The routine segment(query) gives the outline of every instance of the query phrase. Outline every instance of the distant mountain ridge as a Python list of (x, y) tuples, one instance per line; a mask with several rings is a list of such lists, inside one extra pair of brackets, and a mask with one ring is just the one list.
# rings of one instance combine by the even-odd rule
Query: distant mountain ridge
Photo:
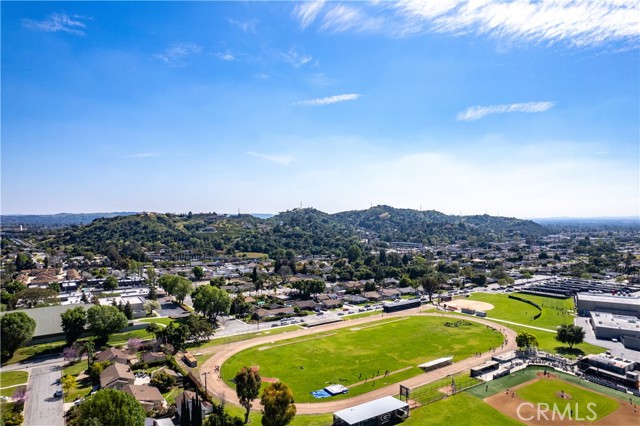
[(98, 218), (125, 216), (137, 214), (139, 212), (106, 212), (104, 213), (63, 213), (39, 215), (33, 214), (7, 215), (0, 215), (0, 223), (3, 228), (13, 227), (17, 227), (21, 225), (28, 227), (41, 227), (45, 228), (87, 224)]

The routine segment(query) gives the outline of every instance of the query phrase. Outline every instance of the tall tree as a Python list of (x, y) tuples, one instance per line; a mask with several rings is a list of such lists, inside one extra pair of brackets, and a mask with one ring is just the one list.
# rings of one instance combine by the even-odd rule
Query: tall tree
[(62, 328), (65, 334), (66, 340), (68, 344), (71, 344), (79, 338), (85, 330), (87, 319), (86, 312), (82, 306), (78, 306), (62, 313), (61, 315)]
[(198, 396), (197, 391), (192, 399), (191, 422), (191, 426), (202, 426), (202, 416), (201, 403)]
[(263, 406), (262, 415), (262, 426), (286, 426), (293, 420), (296, 410), (292, 393), (288, 386), (281, 381), (276, 383), (271, 383), (263, 392), (261, 398), (261, 403)]
[(138, 426), (143, 426), (145, 423), (146, 414), (144, 409), (140, 403), (130, 394), (114, 389), (102, 389), (90, 398), (89, 398), (78, 407), (78, 415), (73, 421), (72, 426), (83, 426), (89, 424)]
[(25, 253), (20, 253), (16, 254), (15, 265), (17, 271), (21, 271), (27, 269), (34, 269), (36, 266), (35, 262), (31, 259), (31, 257)]
[(118, 288), (119, 284), (117, 278), (111, 275), (109, 275), (105, 280), (103, 284), (103, 289), (109, 291), (114, 290)]
[(538, 346), (538, 342), (536, 336), (526, 332), (520, 332), (516, 337), (516, 343), (518, 347), (523, 348), (527, 348), (534, 347)]
[(424, 291), (428, 294), (430, 303), (432, 301), (432, 295), (440, 288), (440, 284), (438, 279), (432, 274), (425, 276), (421, 277), (420, 283)]
[(191, 282), (187, 279), (183, 277), (178, 277), (180, 278), (176, 283), (171, 294), (175, 297), (177, 302), (180, 304), (182, 304), (187, 295), (193, 292), (193, 286)]
[(90, 330), (104, 342), (108, 340), (109, 335), (127, 326), (128, 322), (126, 316), (116, 307), (108, 305), (104, 306), (92, 306), (87, 312), (87, 320)]
[(235, 375), (234, 382), (236, 386), (236, 392), (241, 405), (245, 408), (245, 424), (248, 422), (252, 401), (258, 397), (261, 385), (261, 378), (257, 370), (248, 367), (244, 367)]
[(192, 296), (193, 305), (195, 310), (206, 316), (215, 323), (218, 315), (225, 314), (229, 311), (231, 301), (227, 292), (217, 287), (209, 286), (204, 285), (197, 288)]
[(184, 394), (181, 405), (180, 420), (180, 426), (191, 426), (191, 418), (189, 406), (188, 401), (186, 397)]
[(582, 327), (571, 324), (562, 324), (557, 330), (556, 340), (560, 342), (565, 343), (569, 345), (570, 349), (572, 349), (574, 345), (582, 343), (584, 340), (585, 335), (585, 331)]
[(87, 340), (86, 342), (85, 340), (83, 347), (83, 351), (87, 356), (87, 369), (90, 367), (95, 353), (95, 344), (93, 340)]
[(205, 274), (204, 269), (200, 266), (195, 266), (194, 268), (193, 266), (192, 272), (196, 280), (198, 280), (198, 281), (203, 279)]
[(36, 322), (30, 317), (23, 312), (14, 312), (3, 315), (0, 321), (0, 328), (1, 356), (3, 361), (7, 360), (12, 357), (16, 350), (32, 339), (35, 330)]
[(59, 302), (57, 298), (58, 292), (50, 288), (27, 288), (15, 294), (15, 296), (18, 304), (23, 304), (28, 308), (32, 308), (42, 304), (58, 304)]
[(128, 300), (124, 306), (123, 312), (128, 320), (132, 320), (133, 318), (133, 309), (129, 301)]

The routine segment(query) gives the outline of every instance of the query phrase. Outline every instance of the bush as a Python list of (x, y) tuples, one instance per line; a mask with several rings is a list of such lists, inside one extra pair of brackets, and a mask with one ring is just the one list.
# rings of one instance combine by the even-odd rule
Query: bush
[(88, 375), (93, 384), (100, 384), (100, 376), (103, 370), (112, 363), (108, 361), (103, 362), (95, 362), (91, 365), (87, 371), (87, 375)]

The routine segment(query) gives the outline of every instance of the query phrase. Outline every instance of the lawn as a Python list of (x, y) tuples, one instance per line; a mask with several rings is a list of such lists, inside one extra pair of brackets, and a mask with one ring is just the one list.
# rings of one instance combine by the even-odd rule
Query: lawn
[[(318, 402), (309, 393), (333, 383), (342, 384), (350, 388), (349, 394), (331, 398), (338, 399), (362, 394), (422, 373), (417, 365), (444, 356), (454, 356), (454, 362), (467, 358), (477, 352), (484, 352), (493, 347), (499, 346), (503, 339), (500, 333), (477, 323), (467, 322), (467, 326), (453, 327), (444, 326), (445, 322), (455, 322), (450, 319), (433, 317), (397, 317), (359, 326), (269, 344), (265, 344), (246, 350), (230, 358), (222, 367), (222, 377), (232, 386), (230, 381), (243, 366), (260, 366), (260, 372), (263, 377), (279, 378), (290, 386), (297, 402)], [(391, 374), (381, 379), (387, 369)]]
[(149, 333), (144, 329), (139, 329), (130, 331), (118, 333), (111, 335), (108, 341), (108, 346), (118, 346), (125, 345), (130, 338), (138, 338), (144, 340), (153, 338), (153, 334)]
[[(558, 299), (517, 293), (517, 296), (534, 302), (542, 306), (542, 316), (536, 320), (532, 319), (539, 311), (533, 306), (514, 299), (509, 299), (507, 295), (501, 294), (473, 293), (468, 299), (481, 301), (493, 304), (495, 309), (487, 311), (487, 319), (496, 318), (550, 330), (555, 330), (557, 326), (567, 323), (572, 324), (575, 317), (567, 312), (574, 308), (572, 299)], [(588, 354), (595, 354), (605, 352), (605, 348), (585, 343), (575, 346), (572, 350), (555, 340), (555, 332), (538, 330), (528, 327), (504, 324), (517, 332), (527, 332), (536, 336), (539, 349), (549, 352), (556, 353), (571, 358)]]
[(517, 426), (523, 424), (501, 413), (479, 399), (463, 392), (431, 404), (425, 405), (417, 409), (411, 411), (410, 416), (403, 424), (405, 426), (428, 426), (432, 425), (437, 426), (441, 425), (454, 426), (466, 426), (470, 425), (479, 426)]
[(7, 387), (14, 386), (20, 384), (26, 384), (28, 381), (28, 373), (24, 371), (10, 371), (6, 372), (0, 372), (0, 387), (4, 388)]
[(191, 352), (197, 352), (197, 350), (220, 345), (242, 341), (249, 340), (253, 338), (271, 335), (276, 335), (294, 331), (298, 331), (302, 328), (296, 325), (292, 325), (290, 326), (278, 327), (255, 332), (222, 337), (217, 338), (215, 337), (209, 341), (199, 345), (195, 345), (190, 348)]
[(0, 396), (11, 397), (15, 394), (15, 392), (21, 389), (26, 389), (27, 385), (23, 386), (15, 386), (13, 387), (0, 389)]
[(542, 314), (537, 320), (533, 317), (539, 313), (537, 308), (524, 302), (515, 299), (511, 299), (505, 294), (472, 293), (468, 299), (486, 302), (494, 305), (494, 309), (487, 311), (487, 316), (491, 318), (496, 318), (516, 322), (516, 323), (555, 330), (557, 326), (564, 324), (573, 324), (574, 316), (569, 313), (574, 308), (572, 298), (562, 299), (550, 298), (518, 293), (513, 295), (536, 303), (542, 307)]
[(147, 318), (139, 320), (139, 322), (164, 324), (163, 325), (167, 326), (172, 322), (176, 321), (177, 320), (173, 319), (167, 317), (164, 317), (160, 318)]
[[(564, 412), (566, 406), (569, 404), (574, 412), (584, 418), (590, 421), (596, 421), (613, 412), (619, 407), (620, 403), (612, 398), (592, 392), (586, 389), (572, 385), (562, 380), (553, 380), (543, 379), (516, 390), (516, 394), (522, 398), (534, 404), (538, 404), (542, 403), (547, 404), (552, 410), (556, 405), (560, 412)], [(561, 397), (563, 391), (565, 395), (570, 395), (570, 399), (566, 399)], [(593, 413), (597, 414), (597, 418), (591, 419)]]
[(57, 341), (55, 342), (47, 343), (23, 347), (18, 349), (14, 354), (12, 358), (2, 365), (14, 364), (34, 357), (49, 355), (61, 352), (65, 345), (65, 341)]
[(68, 375), (77, 375), (83, 372), (87, 369), (87, 361), (85, 360), (80, 360), (79, 362), (69, 365), (65, 366), (62, 374), (63, 376)]

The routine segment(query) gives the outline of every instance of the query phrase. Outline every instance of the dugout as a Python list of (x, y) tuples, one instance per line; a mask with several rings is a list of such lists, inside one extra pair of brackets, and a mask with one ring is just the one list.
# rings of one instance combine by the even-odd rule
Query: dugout
[(421, 364), (418, 367), (424, 370), (425, 372), (434, 370), (442, 367), (447, 366), (452, 364), (453, 356), (448, 356), (450, 357), (445, 357), (441, 358)]
[(480, 365), (472, 368), (471, 367), (470, 374), (471, 377), (476, 377), (481, 376), (499, 369), (499, 363), (495, 361), (488, 361)]
[(339, 411), (334, 413), (334, 417), (333, 426), (373, 426), (392, 425), (401, 422), (409, 416), (409, 406), (408, 404), (390, 396), (382, 398)]
[(383, 310), (385, 313), (389, 313), (408, 309), (417, 308), (421, 306), (421, 299), (407, 299), (405, 300), (400, 300), (395, 302), (385, 303), (383, 306)]

